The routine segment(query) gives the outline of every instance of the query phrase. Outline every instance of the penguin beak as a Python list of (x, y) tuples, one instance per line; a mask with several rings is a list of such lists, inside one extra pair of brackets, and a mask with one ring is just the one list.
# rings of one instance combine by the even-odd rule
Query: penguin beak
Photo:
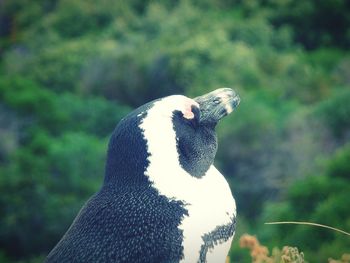
[(195, 98), (193, 99), (200, 105), (200, 123), (207, 125), (216, 125), (219, 121), (221, 119), (229, 114), (238, 107), (239, 103), (240, 103), (240, 99), (236, 92), (229, 88), (221, 88), (211, 92)]

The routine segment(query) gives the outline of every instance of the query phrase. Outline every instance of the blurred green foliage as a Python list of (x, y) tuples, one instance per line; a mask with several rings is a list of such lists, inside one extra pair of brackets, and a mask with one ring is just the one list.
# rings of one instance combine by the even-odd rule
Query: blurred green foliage
[(343, 139), (344, 141), (348, 140), (349, 136), (350, 124), (350, 106), (349, 102), (350, 98), (350, 89), (344, 89), (337, 92), (337, 94), (326, 101), (321, 103), (320, 104), (316, 112), (328, 126), (335, 137), (339, 139)]
[[(3, 0), (0, 4), (0, 262), (40, 262), (67, 229), (82, 205), (100, 186), (103, 179), (105, 154), (108, 138), (118, 121), (133, 108), (153, 99), (175, 93), (196, 96), (223, 86), (234, 87), (242, 97), (242, 102), (236, 114), (231, 115), (218, 126), (219, 146), (217, 165), (227, 177), (237, 202), (239, 218), (236, 240), (242, 233), (254, 231), (269, 246), (293, 245), (304, 251), (306, 260), (321, 262), (330, 257), (339, 258), (350, 247), (348, 238), (327, 230), (296, 226), (263, 226), (262, 221), (313, 221), (350, 231), (350, 211), (348, 207), (350, 150), (348, 142), (350, 137), (350, 56), (347, 48), (350, 44), (350, 8), (347, 0), (330, 1), (235, 0), (125, 1), (103, 0), (97, 4), (90, 0)], [(229, 255), (233, 261), (242, 262), (248, 259), (246, 252), (239, 249), (236, 241)]]
[[(285, 201), (278, 203), (267, 204), (262, 217), (265, 221), (274, 221), (276, 217), (280, 221), (298, 221), (315, 222), (331, 226), (335, 226), (340, 229), (348, 230), (350, 226), (349, 207), (348, 202), (350, 186), (350, 167), (349, 163), (350, 157), (350, 144), (347, 144), (336, 151), (330, 160), (327, 161), (325, 165), (324, 174), (318, 175), (310, 175), (291, 184), (286, 194)], [(348, 236), (335, 232), (323, 229), (317, 229), (304, 226), (282, 225), (271, 227), (270, 231), (262, 231), (265, 239), (276, 242), (276, 244), (289, 244), (303, 247), (307, 253), (309, 258), (315, 261), (320, 262), (329, 257), (333, 257), (347, 253), (350, 243)]]

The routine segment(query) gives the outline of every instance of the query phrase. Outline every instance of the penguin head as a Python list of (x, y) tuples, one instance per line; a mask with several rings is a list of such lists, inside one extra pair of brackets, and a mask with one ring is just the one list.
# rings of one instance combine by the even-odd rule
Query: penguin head
[(182, 111), (174, 111), (172, 121), (176, 135), (177, 145), (177, 149), (179, 156), (179, 162), (183, 169), (193, 176), (199, 178), (204, 176), (209, 167), (213, 164), (217, 149), (217, 138), (215, 128), (219, 121), (224, 117), (232, 112), (238, 105), (240, 101), (239, 97), (232, 89), (226, 88), (222, 88), (201, 96), (197, 97), (192, 100), (194, 102), (192, 105), (189, 113), (188, 106), (184, 107)]
[(218, 122), (225, 116), (231, 113), (238, 105), (240, 100), (238, 95), (230, 88), (222, 88), (193, 99), (180, 95), (173, 95), (159, 99), (144, 105), (132, 112), (119, 123), (112, 135), (109, 146), (106, 168), (106, 178), (108, 182), (112, 178), (126, 182), (146, 182), (147, 176), (154, 175), (161, 176), (169, 171), (178, 171), (179, 166), (191, 176), (201, 178), (213, 163), (217, 149), (217, 139), (215, 129)]

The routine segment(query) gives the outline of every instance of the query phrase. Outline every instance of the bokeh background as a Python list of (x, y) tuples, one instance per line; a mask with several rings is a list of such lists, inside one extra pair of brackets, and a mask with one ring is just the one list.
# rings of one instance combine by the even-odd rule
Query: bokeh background
[(237, 234), (230, 253), (231, 262), (250, 262), (249, 252), (239, 247), (238, 239), (244, 233), (254, 234), (270, 249), (286, 245), (297, 246), (309, 262), (326, 262), (329, 257), (340, 258), (342, 254), (350, 252), (350, 238), (337, 232), (313, 227), (288, 225), (274, 226), (264, 225), (264, 222), (288, 220), (316, 222), (350, 231), (350, 4), (348, 0), (315, 0), (303, 1), (281, 0), (202, 0), (154, 1), (132, 0), (128, 1), (106, 0), (0, 0), (0, 262), (41, 262), (67, 229), (82, 205), (102, 184), (108, 138), (118, 121), (132, 109), (152, 99), (171, 94), (197, 96), (217, 88), (227, 86), (237, 90), (242, 99), (239, 109), (218, 125), (219, 149), (215, 163), (226, 177), (236, 198), (239, 216)]

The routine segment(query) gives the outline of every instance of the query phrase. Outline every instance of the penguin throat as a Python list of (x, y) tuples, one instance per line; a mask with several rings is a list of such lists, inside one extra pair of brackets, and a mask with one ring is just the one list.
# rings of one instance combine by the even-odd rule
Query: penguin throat
[(182, 128), (176, 125), (176, 121), (174, 124), (174, 129), (177, 135), (177, 149), (179, 157), (179, 161), (182, 168), (187, 172), (193, 176), (197, 178), (202, 178), (206, 174), (210, 167), (213, 163), (216, 153), (217, 149), (217, 141), (215, 131), (210, 129), (205, 129), (204, 127), (198, 128), (194, 136), (193, 134), (184, 132)]

